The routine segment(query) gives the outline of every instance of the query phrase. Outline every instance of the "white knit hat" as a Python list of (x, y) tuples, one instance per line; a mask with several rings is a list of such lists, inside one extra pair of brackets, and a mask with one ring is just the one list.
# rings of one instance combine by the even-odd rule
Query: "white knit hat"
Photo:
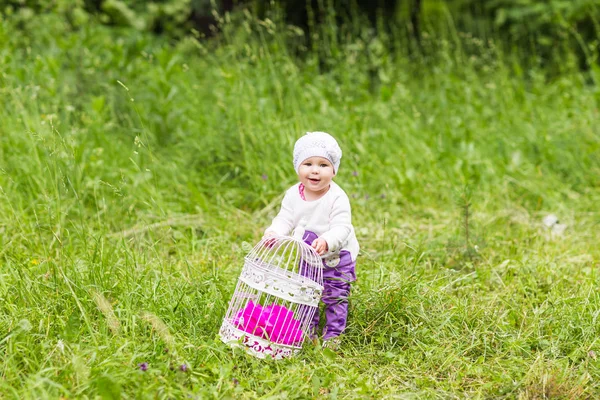
[(298, 139), (295, 144), (293, 154), (293, 161), (296, 172), (298, 172), (301, 163), (308, 158), (316, 156), (328, 159), (333, 165), (335, 175), (337, 173), (342, 155), (342, 151), (337, 142), (332, 136), (324, 132), (307, 132), (306, 134)]

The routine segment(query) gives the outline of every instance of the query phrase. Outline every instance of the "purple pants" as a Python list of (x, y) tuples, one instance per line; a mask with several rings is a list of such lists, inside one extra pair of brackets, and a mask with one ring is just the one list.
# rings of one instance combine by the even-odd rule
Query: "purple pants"
[[(325, 314), (326, 322), (323, 331), (323, 340), (338, 336), (343, 333), (346, 327), (348, 311), (348, 297), (350, 293), (351, 283), (356, 280), (355, 271), (355, 262), (348, 251), (343, 250), (338, 253), (323, 258), (324, 270), (323, 268), (324, 289), (321, 301), (325, 304)], [(320, 316), (319, 310), (317, 310), (311, 324), (311, 331), (313, 335), (317, 335)], [(312, 232), (306, 231), (303, 238), (304, 242), (310, 245), (318, 236)]]

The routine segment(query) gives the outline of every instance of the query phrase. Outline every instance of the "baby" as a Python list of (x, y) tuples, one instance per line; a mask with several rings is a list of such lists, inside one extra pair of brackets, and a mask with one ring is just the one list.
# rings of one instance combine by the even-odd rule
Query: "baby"
[[(342, 152), (336, 140), (329, 134), (322, 132), (309, 132), (296, 141), (293, 153), (293, 163), (300, 182), (286, 191), (279, 213), (273, 220), (271, 226), (266, 229), (265, 236), (274, 235), (288, 235), (297, 227), (302, 227), (304, 231), (303, 240), (314, 248), (323, 260), (324, 290), (322, 300), (325, 305), (326, 321), (323, 332), (323, 339), (326, 345), (336, 347), (339, 343), (339, 337), (346, 328), (348, 308), (348, 298), (352, 283), (356, 280), (355, 265), (359, 247), (351, 221), (351, 209), (348, 197), (341, 187), (331, 180), (338, 172)], [(312, 333), (316, 334), (319, 321), (318, 311), (312, 323)]]

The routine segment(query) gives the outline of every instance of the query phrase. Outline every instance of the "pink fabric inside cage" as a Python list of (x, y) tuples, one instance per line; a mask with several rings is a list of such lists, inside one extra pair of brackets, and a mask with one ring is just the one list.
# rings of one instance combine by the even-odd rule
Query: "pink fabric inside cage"
[(252, 334), (281, 344), (292, 345), (302, 341), (303, 336), (303, 332), (300, 328), (301, 322), (293, 318), (293, 312), (285, 307), (280, 305), (275, 304), (263, 307), (263, 306), (250, 300), (243, 309), (239, 310), (234, 319), (234, 325), (239, 329)]

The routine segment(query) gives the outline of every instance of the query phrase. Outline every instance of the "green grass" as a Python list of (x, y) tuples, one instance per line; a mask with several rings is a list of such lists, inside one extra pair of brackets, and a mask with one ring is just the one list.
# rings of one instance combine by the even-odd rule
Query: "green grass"
[[(316, 48), (285, 47), (298, 36), (294, 30), (240, 15), (212, 44), (188, 38), (172, 46), (155, 37), (90, 24), (74, 34), (56, 17), (48, 16), (32, 21), (36, 34), (21, 34), (7, 21), (0, 22), (0, 387), (2, 398), (256, 398), (594, 398), (600, 393), (598, 311), (600, 307), (597, 238), (600, 171), (597, 86), (589, 83), (598, 77), (567, 68), (562, 76), (550, 80), (542, 70), (521, 70), (518, 57), (464, 35), (425, 36), (421, 53), (416, 53), (397, 38), (376, 38), (367, 30), (349, 35), (344, 43), (325, 37)], [(362, 246), (347, 333), (338, 354), (309, 345), (297, 358), (278, 362), (257, 360), (224, 346), (216, 336), (242, 264), (244, 242), (255, 243), (276, 212), (284, 189), (295, 181), (290, 153), (295, 139), (308, 130), (326, 130), (337, 137), (345, 153), (337, 181), (350, 195), (358, 238)], [(552, 213), (569, 226), (561, 237), (542, 226), (542, 217)], [(144, 373), (137, 366), (145, 361), (150, 366)]]

